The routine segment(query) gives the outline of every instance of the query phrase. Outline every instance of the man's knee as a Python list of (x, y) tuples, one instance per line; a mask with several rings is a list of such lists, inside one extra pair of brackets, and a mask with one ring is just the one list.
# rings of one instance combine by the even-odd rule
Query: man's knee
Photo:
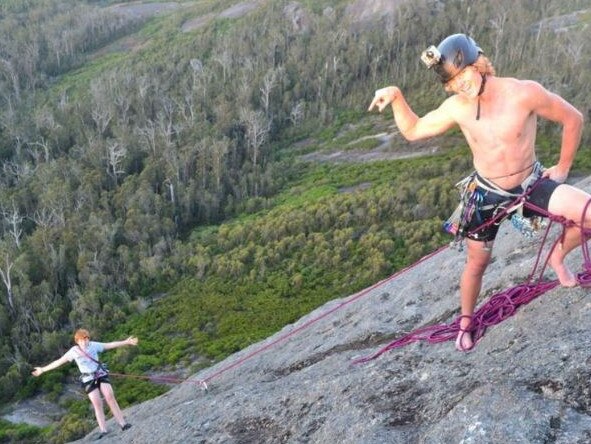
[(482, 251), (478, 252), (473, 252), (468, 254), (465, 267), (465, 270), (472, 274), (477, 275), (482, 275), (485, 271), (490, 262), (491, 256), (488, 251)]
[(475, 276), (483, 276), (486, 269), (488, 265), (489, 261), (473, 261), (467, 260), (464, 271), (468, 274)]

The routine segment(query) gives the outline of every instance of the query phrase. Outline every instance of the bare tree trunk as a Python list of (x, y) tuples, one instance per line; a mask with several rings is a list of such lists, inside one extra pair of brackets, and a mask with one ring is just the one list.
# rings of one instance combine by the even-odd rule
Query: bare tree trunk
[(13, 207), (12, 211), (10, 211), (3, 209), (2, 212), (4, 218), (8, 224), (8, 231), (10, 235), (13, 239), (17, 248), (20, 248), (20, 242), (23, 232), (21, 225), (24, 219), (20, 214), (13, 202)]
[(12, 83), (13, 89), (17, 103), (20, 102), (20, 85), (18, 73), (15, 68), (11, 61), (1, 58), (0, 59), (0, 65), (3, 65), (8, 78), (10, 79)]
[(127, 150), (117, 142), (109, 142), (107, 146), (107, 173), (112, 176), (117, 186), (118, 182), (118, 176), (124, 173), (124, 171), (121, 166), (121, 164), (126, 155)]
[(242, 109), (240, 113), (241, 120), (246, 128), (246, 137), (255, 177), (253, 195), (258, 196), (258, 171), (260, 151), (267, 139), (271, 126), (270, 120), (260, 111), (255, 111), (246, 109)]
[(7, 293), (7, 298), (10, 309), (14, 312), (15, 308), (13, 295), (12, 288), (11, 275), (11, 271), (14, 265), (14, 263), (10, 259), (9, 254), (5, 254), (5, 268), (0, 267), (0, 275), (5, 286)]

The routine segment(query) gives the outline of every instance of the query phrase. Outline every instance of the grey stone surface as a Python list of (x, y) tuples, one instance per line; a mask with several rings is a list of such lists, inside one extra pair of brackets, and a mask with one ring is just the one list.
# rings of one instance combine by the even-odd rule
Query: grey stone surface
[[(340, 443), (363, 444), (394, 443), (591, 443), (591, 301), (588, 288), (557, 288), (538, 297), (502, 323), (490, 328), (472, 352), (457, 353), (452, 342), (433, 344), (417, 343), (389, 352), (367, 364), (351, 365), (353, 359), (370, 353), (404, 333), (429, 324), (452, 321), (458, 314), (458, 281), (465, 255), (449, 248), (394, 279), (383, 281), (365, 292), (340, 300), (332, 301), (274, 335), (201, 372), (160, 397), (130, 408), (125, 413), (133, 427), (122, 433), (111, 420), (108, 425), (113, 432), (101, 442), (122, 443), (218, 443), (231, 444), (256, 443)], [(534, 263), (539, 239), (525, 239), (509, 226), (503, 226), (494, 251), (495, 260), (486, 273), (481, 303), (491, 294), (525, 281)], [(581, 271), (582, 255), (576, 251), (569, 261), (573, 269)], [(209, 389), (204, 392), (196, 381), (208, 378)], [(79, 442), (93, 441), (97, 431)], [(580, 184), (588, 190), (591, 180)], [(555, 279), (549, 270), (546, 278)]]

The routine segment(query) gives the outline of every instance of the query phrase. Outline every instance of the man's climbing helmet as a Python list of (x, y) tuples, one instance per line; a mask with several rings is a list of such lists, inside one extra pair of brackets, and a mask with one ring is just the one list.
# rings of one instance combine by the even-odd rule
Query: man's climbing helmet
[(442, 82), (446, 83), (458, 74), (464, 68), (474, 63), (483, 51), (472, 38), (462, 34), (453, 34), (444, 39), (437, 47), (432, 45), (421, 54), (421, 59), (430, 70), (432, 67)]

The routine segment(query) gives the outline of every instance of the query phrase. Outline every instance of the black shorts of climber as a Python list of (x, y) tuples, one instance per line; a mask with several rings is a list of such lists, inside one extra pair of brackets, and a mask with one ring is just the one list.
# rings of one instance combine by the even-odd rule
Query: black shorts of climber
[[(482, 207), (492, 206), (494, 207), (476, 212), (467, 226), (468, 238), (471, 239), (484, 242), (493, 241), (498, 233), (500, 223), (512, 214), (509, 214), (498, 222), (485, 227), (483, 229), (475, 231), (481, 225), (492, 218), (500, 211), (501, 211), (515, 199), (499, 195), (492, 191), (477, 187), (477, 189), (483, 196), (483, 202), (479, 205)], [(547, 211), (551, 195), (560, 184), (553, 180), (547, 178), (543, 178), (535, 185), (526, 200), (537, 207)], [(524, 206), (523, 212), (523, 216), (527, 217), (536, 216), (546, 216)], [(506, 191), (513, 194), (520, 194), (524, 192), (521, 185)]]
[(108, 375), (107, 375), (85, 382), (82, 383), (82, 389), (86, 392), (84, 393), (88, 394), (95, 390), (99, 388), (101, 383), (106, 383), (110, 384), (110, 381)]

